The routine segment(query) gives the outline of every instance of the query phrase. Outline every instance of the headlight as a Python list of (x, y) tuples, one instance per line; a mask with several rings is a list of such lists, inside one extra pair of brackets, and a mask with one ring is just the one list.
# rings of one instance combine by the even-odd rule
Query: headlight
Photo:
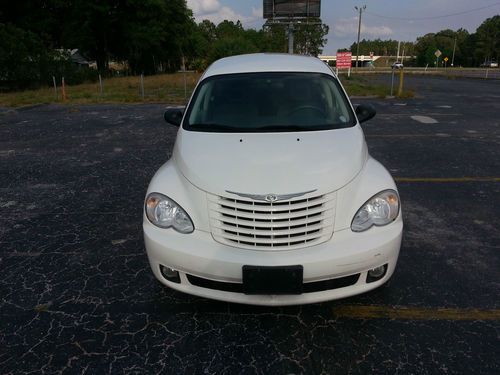
[(181, 233), (191, 233), (194, 229), (193, 223), (187, 213), (174, 201), (165, 195), (158, 193), (151, 193), (146, 197), (145, 207), (146, 215), (150, 222), (159, 227), (164, 228), (172, 228)]
[(352, 231), (357, 232), (361, 232), (366, 230), (373, 226), (383, 226), (389, 224), (397, 218), (399, 211), (399, 197), (396, 191), (392, 190), (386, 190), (377, 194), (368, 200), (357, 212), (352, 221), (351, 226)]

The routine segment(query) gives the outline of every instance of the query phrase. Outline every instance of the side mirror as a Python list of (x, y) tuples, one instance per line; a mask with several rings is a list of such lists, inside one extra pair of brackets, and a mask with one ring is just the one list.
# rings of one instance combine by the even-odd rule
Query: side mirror
[(362, 123), (369, 120), (375, 116), (376, 115), (376, 111), (374, 107), (370, 104), (362, 104), (358, 106), (355, 109), (356, 114), (360, 123)]
[(178, 127), (181, 123), (184, 112), (185, 107), (168, 107), (164, 113), (164, 118), (167, 123)]

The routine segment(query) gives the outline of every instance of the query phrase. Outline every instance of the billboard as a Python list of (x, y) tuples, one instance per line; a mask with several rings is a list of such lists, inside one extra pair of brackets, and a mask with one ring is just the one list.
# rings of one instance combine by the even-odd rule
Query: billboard
[(316, 17), (320, 17), (321, 0), (264, 0), (263, 5), (263, 16), (265, 19), (284, 18), (295, 18)]
[(336, 67), (339, 69), (350, 69), (352, 64), (352, 52), (337, 52), (336, 57)]

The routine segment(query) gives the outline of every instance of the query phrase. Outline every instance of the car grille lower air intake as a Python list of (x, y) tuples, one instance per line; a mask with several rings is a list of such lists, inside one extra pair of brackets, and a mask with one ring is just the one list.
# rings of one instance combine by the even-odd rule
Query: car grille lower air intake
[(336, 194), (332, 193), (307, 197), (311, 192), (283, 195), (268, 194), (264, 195), (255, 195), (229, 192), (228, 196), (219, 196), (208, 194), (211, 229), (213, 237), (216, 241), (227, 245), (246, 249), (261, 250), (288, 250), (315, 245), (329, 240), (333, 233)]

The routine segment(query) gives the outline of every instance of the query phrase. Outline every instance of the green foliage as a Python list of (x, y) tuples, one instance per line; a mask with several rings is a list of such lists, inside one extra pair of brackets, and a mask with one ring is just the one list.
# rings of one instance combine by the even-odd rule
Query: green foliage
[(2, 88), (13, 89), (24, 88), (34, 86), (40, 82), (41, 70), (47, 61), (46, 51), (40, 39), (32, 33), (15, 27), (11, 25), (0, 24), (0, 84)]
[[(402, 42), (400, 54), (404, 53), (407, 56), (411, 55), (416, 57), (416, 63), (419, 67), (428, 65), (434, 67), (437, 63), (442, 67), (444, 58), (448, 56), (448, 65), (450, 65), (454, 57), (454, 66), (459, 66), (470, 67), (478, 66), (483, 62), (489, 60), (499, 60), (500, 56), (500, 16), (497, 15), (486, 20), (482, 23), (474, 34), (470, 34), (467, 30), (461, 28), (455, 31), (448, 29), (442, 30), (436, 33), (429, 33), (417, 38), (416, 43), (408, 42)], [(397, 51), (398, 41), (394, 40), (362, 40), (360, 43), (360, 55), (366, 55), (373, 51), (375, 55), (387, 56), (388, 55), (396, 55)], [(353, 43), (349, 49), (356, 54), (357, 44)], [(439, 59), (436, 58), (435, 53), (439, 49), (442, 54)]]
[(328, 33), (329, 29), (328, 25), (324, 24), (320, 22), (318, 23), (311, 23), (313, 24), (304, 23), (298, 24), (294, 29), (294, 53), (316, 56), (322, 53), (322, 49), (327, 41), (325, 37)]
[[(368, 40), (362, 39), (359, 44), (360, 45), (359, 54), (362, 55), (368, 55), (372, 52), (374, 52), (374, 55), (385, 56), (397, 56), (398, 44), (399, 42), (396, 40), (384, 40), (378, 39), (372, 40)], [(405, 56), (410, 56), (414, 54), (415, 47), (412, 42), (402, 42), (400, 46), (400, 55), (402, 55), (404, 50)], [(351, 45), (350, 50), (354, 55), (357, 51), (357, 44), (356, 42)]]
[[(225, 20), (215, 27), (215, 39), (211, 41), (210, 47), (208, 51), (208, 61), (212, 62), (223, 57), (237, 55), (241, 54), (258, 52), (259, 51), (258, 47), (254, 44), (255, 34), (250, 30), (244, 30), (242, 25), (239, 21), (236, 23)], [(249, 38), (251, 34), (253, 38)]]
[(46, 61), (46, 66), (43, 67), (40, 81), (42, 84), (53, 85), (52, 77), (54, 77), (59, 84), (63, 77), (68, 85), (80, 84), (84, 82), (94, 82), (98, 80), (98, 72), (94, 69), (84, 66), (80, 66), (74, 63), (71, 59), (69, 52), (65, 51), (56, 51), (58, 50), (48, 52), (48, 58)]
[(500, 59), (500, 14), (487, 19), (477, 28), (476, 37), (475, 53), (478, 60), (482, 62), (496, 59), (497, 63)]
[[(259, 52), (287, 52), (288, 45), (287, 40), (287, 26), (282, 24), (272, 24), (260, 30), (250, 29), (244, 29), (240, 22), (224, 21), (217, 25), (205, 19), (193, 30), (194, 40), (192, 45), (196, 45), (198, 55), (190, 56), (189, 67), (193, 69), (203, 70), (211, 63), (219, 58), (234, 55)], [(328, 26), (323, 24), (310, 24), (304, 23), (296, 26), (294, 31), (295, 53), (318, 55), (326, 42), (325, 36), (328, 32)]]
[(22, 29), (39, 35), (47, 49), (63, 48), (68, 49), (76, 48), (96, 61), (99, 71), (103, 74), (107, 73), (110, 59), (127, 60), (133, 73), (154, 73), (159, 70), (178, 70), (184, 50), (189, 50), (191, 30), (194, 26), (191, 11), (187, 8), (185, 0), (74, 0), (70, 1), (60, 0), (24, 0), (19, 2), (14, 2), (0, 12), (0, 22), (8, 22)]
[[(455, 48), (455, 64), (460, 65), (462, 61), (462, 54), (459, 42), (462, 42), (464, 35), (460, 30), (456, 32), (452, 30), (447, 29), (436, 33), (429, 33), (417, 39), (416, 49), (417, 55), (417, 63), (422, 66), (428, 65), (431, 66), (436, 66), (436, 62), (441, 66), (445, 57), (448, 57), (450, 65), (453, 57), (453, 50), (455, 43), (455, 37), (457, 40), (457, 44)], [(435, 53), (439, 49), (442, 54), (439, 59), (436, 58)]]
[(272, 24), (263, 29), (262, 49), (263, 52), (287, 52), (288, 47), (286, 26), (278, 24)]
[(242, 37), (238, 37), (225, 38), (217, 40), (214, 44), (209, 56), (209, 61), (214, 61), (221, 58), (229, 56), (258, 52), (257, 47), (248, 40)]
[[(259, 30), (244, 29), (241, 22), (224, 21), (216, 25), (206, 19), (197, 25), (185, 0), (25, 0), (7, 2), (0, 10), (0, 84), (6, 88), (22, 88), (51, 82), (53, 75), (58, 81), (63, 75), (68, 83), (77, 83), (87, 80), (95, 80), (98, 72), (80, 68), (71, 62), (69, 57), (56, 51), (62, 50), (77, 49), (90, 60), (95, 60), (100, 74), (109, 74), (109, 61), (126, 62), (131, 74), (151, 74), (176, 71), (185, 64), (188, 69), (203, 70), (216, 59), (231, 55), (258, 52), (287, 52), (287, 25), (279, 24), (268, 25)], [(418, 65), (433, 64), (435, 60), (434, 51), (439, 48), (450, 60), (455, 45), (455, 65), (478, 66), (482, 61), (500, 58), (500, 15), (488, 19), (471, 35), (465, 29), (445, 30), (420, 37), (416, 43), (404, 42), (401, 47), (406, 56), (416, 54)], [(301, 54), (318, 55), (325, 44), (329, 26), (319, 23), (303, 23), (295, 25), (294, 36), (294, 51)], [(364, 40), (360, 42), (360, 54), (395, 55), (398, 42), (394, 40)], [(357, 47), (355, 42), (350, 48), (355, 54)]]
[(63, 52), (55, 50), (48, 50), (44, 45), (41, 39), (31, 32), (23, 30), (11, 25), (0, 24), (0, 76), (0, 88), (9, 90), (31, 88), (40, 86), (42, 84), (52, 84), (52, 77), (56, 78), (57, 82), (61, 82), (61, 78), (65, 76), (65, 81), (69, 84), (76, 84), (91, 80), (97, 79), (97, 72), (91, 69), (78, 66), (71, 61), (69, 52)]

